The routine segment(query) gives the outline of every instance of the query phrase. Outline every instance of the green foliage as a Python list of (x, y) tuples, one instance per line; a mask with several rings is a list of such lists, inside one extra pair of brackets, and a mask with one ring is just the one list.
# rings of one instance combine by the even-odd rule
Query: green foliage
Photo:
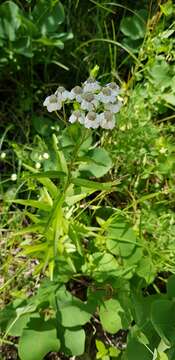
[[(2, 215), (0, 231), (2, 235), (1, 254), (2, 271), (0, 289), (1, 295), (0, 325), (2, 350), (8, 345), (15, 344), (20, 360), (41, 360), (55, 352), (61, 357), (74, 357), (85, 360), (95, 359), (110, 360), (175, 360), (175, 322), (174, 313), (175, 283), (175, 273), (174, 156), (174, 118), (175, 94), (173, 1), (168, 1), (160, 5), (144, 2), (106, 3), (106, 1), (65, 1), (63, 5), (60, 1), (4, 1), (0, 6), (0, 43), (2, 87), (16, 94), (8, 99), (2, 91), (2, 136), (0, 140), (1, 180), (1, 203)], [(70, 111), (70, 103), (56, 119), (55, 114), (43, 114), (40, 105), (44, 94), (58, 82), (75, 86), (75, 79), (83, 80), (88, 73), (100, 79), (103, 83), (117, 79), (121, 86), (120, 95), (123, 105), (116, 117), (117, 127), (110, 133), (100, 129), (92, 132), (77, 123), (70, 125), (67, 121)], [(13, 120), (14, 126), (4, 130), (4, 122)], [(64, 47), (65, 41), (72, 38), (72, 30), (75, 37)], [(70, 71), (66, 78), (65, 71), (69, 67)], [(36, 103), (35, 115), (32, 109)]]
[(0, 7), (0, 18), (1, 16), (0, 25), (1, 33), (0, 37), (1, 41), (0, 45), (3, 58), (1, 60), (1, 65), (11, 59), (15, 60), (17, 54), (30, 58), (40, 49), (40, 45), (63, 48), (67, 34), (62, 32), (58, 33), (59, 24), (62, 24), (65, 18), (63, 5), (58, 1), (51, 1), (47, 2), (39, 0), (33, 8), (26, 12), (15, 3), (12, 1), (5, 1)]

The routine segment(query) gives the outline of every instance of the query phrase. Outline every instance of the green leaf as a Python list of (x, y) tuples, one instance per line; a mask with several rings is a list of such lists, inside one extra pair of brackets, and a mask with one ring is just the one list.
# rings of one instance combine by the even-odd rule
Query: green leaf
[(19, 200), (13, 200), (14, 203), (20, 204), (26, 206), (30, 206), (44, 211), (48, 211), (47, 212), (51, 210), (52, 208), (52, 206), (47, 203), (41, 201), (33, 200), (23, 200), (17, 199)]
[(21, 360), (43, 360), (44, 356), (46, 356), (49, 352), (53, 351), (58, 352), (60, 347), (60, 342), (58, 338), (57, 339), (56, 322), (52, 319), (45, 321), (43, 319), (36, 317), (32, 317), (30, 321), (25, 329), (24, 329), (19, 341), (19, 355)]
[(34, 127), (34, 128), (39, 134), (47, 137), (51, 135), (53, 132), (52, 128), (51, 127), (55, 124), (48, 118), (43, 116), (39, 116), (33, 115), (32, 118), (32, 124)]
[(109, 355), (112, 357), (118, 357), (119, 356), (121, 352), (118, 348), (111, 346), (109, 349)]
[(175, 298), (175, 275), (171, 275), (168, 280), (167, 287), (167, 294), (169, 298)]
[(103, 176), (111, 169), (112, 165), (112, 161), (108, 153), (105, 149), (97, 148), (96, 149), (90, 150), (82, 159), (83, 162), (85, 162), (85, 164), (81, 164), (79, 168), (80, 171), (86, 171), (90, 172), (93, 176), (98, 177), (96, 178)]
[(143, 257), (138, 265), (137, 269), (136, 271), (139, 276), (145, 279), (148, 284), (152, 282), (153, 282), (154, 279), (156, 275), (156, 269), (150, 257), (146, 256), (148, 257)]
[(153, 357), (151, 352), (142, 344), (134, 337), (132, 338), (130, 338), (127, 345), (126, 356), (127, 354), (127, 360), (152, 360)]
[(174, 9), (172, 0), (168, 0), (167, 2), (161, 5), (160, 6), (162, 13), (166, 16), (171, 16), (173, 13), (173, 9)]
[(128, 257), (132, 255), (134, 251), (137, 244), (137, 237), (134, 231), (129, 224), (126, 223), (125, 219), (120, 218), (122, 219), (113, 220), (113, 221), (109, 226), (107, 230), (107, 241), (106, 245), (108, 250), (115, 255), (119, 255), (122, 257)]
[(96, 340), (95, 342), (97, 350), (98, 350), (98, 352), (96, 356), (97, 359), (104, 357), (103, 356), (108, 354), (108, 351), (105, 346), (103, 342), (99, 340)]
[(172, 81), (172, 77), (170, 73), (170, 65), (164, 60), (155, 60), (155, 61), (152, 65), (148, 71), (149, 73), (149, 80), (154, 84), (156, 84), (156, 86), (160, 86), (163, 89), (170, 86)]
[(38, 0), (33, 10), (31, 15), (32, 15), (34, 22), (40, 30), (40, 32), (42, 36), (46, 36), (47, 34), (51, 34), (55, 32), (58, 28), (58, 27), (64, 20), (65, 19), (64, 8), (60, 1), (58, 0), (54, 1), (50, 0), (47, 1), (43, 0)]
[(161, 97), (168, 103), (174, 106), (175, 106), (175, 95), (171, 93), (167, 94), (166, 94)]
[(52, 38), (48, 38), (43, 36), (44, 37), (38, 38), (40, 39), (35, 40), (35, 42), (40, 43), (43, 45), (48, 46), (55, 46), (61, 49), (65, 48), (64, 47), (64, 43), (59, 39)]
[(103, 301), (105, 302), (100, 306), (99, 314), (101, 323), (105, 331), (110, 332), (108, 333), (114, 334), (122, 328), (121, 318), (119, 314), (119, 313), (124, 311), (121, 306), (118, 300), (114, 299), (110, 299), (110, 300)]
[(154, 302), (153, 302), (151, 310), (151, 319), (152, 323), (159, 335), (164, 341), (167, 345), (174, 345), (175, 343), (175, 304), (173, 301), (167, 300), (158, 300)]
[(120, 269), (119, 265), (117, 261), (112, 254), (96, 252), (92, 256), (92, 261), (91, 276), (97, 280), (97, 281), (102, 282), (109, 278), (109, 277), (118, 276), (120, 275)]
[(146, 29), (146, 24), (143, 17), (142, 19), (142, 17), (138, 15), (133, 15), (135, 16), (125, 17), (127, 16), (123, 17), (123, 18), (120, 25), (120, 29), (123, 34), (133, 40), (136, 40), (144, 38), (145, 33)]
[(65, 349), (63, 348), (64, 351), (66, 355), (70, 355), (77, 356), (81, 355), (84, 353), (85, 343), (85, 333), (83, 329), (65, 329), (64, 336)]
[(19, 28), (21, 23), (20, 14), (20, 9), (18, 6), (18, 5), (11, 1), (5, 1), (4, 3), (0, 5), (0, 37), (5, 38), (7, 37), (10, 41), (14, 41), (16, 37), (16, 32), (18, 28)]
[(62, 325), (65, 327), (75, 327), (77, 326), (86, 324), (90, 319), (92, 315), (89, 311), (88, 306), (79, 300), (79, 302), (77, 298), (77, 300), (73, 300), (70, 302), (60, 305), (59, 310), (61, 314), (62, 321)]
[(118, 181), (102, 183), (100, 182), (96, 182), (91, 180), (87, 180), (83, 178), (72, 178), (71, 181), (75, 185), (87, 188), (97, 190), (102, 190), (100, 191), (107, 190), (112, 190), (112, 187), (116, 186), (118, 183)]

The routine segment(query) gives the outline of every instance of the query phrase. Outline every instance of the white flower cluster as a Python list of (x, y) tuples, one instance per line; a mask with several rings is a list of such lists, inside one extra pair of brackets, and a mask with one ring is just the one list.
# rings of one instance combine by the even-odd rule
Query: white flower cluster
[(83, 125), (87, 128), (91, 128), (95, 129), (101, 127), (104, 129), (113, 129), (115, 126), (115, 114), (121, 109), (122, 103), (118, 96), (120, 92), (120, 89), (116, 83), (112, 82), (102, 87), (95, 79), (90, 77), (83, 83), (81, 87), (79, 86), (74, 87), (71, 91), (67, 91), (64, 87), (58, 87), (55, 93), (47, 97), (42, 105), (46, 106), (49, 112), (56, 111), (61, 109), (64, 103), (69, 102), (76, 102), (76, 110), (74, 110), (69, 118), (69, 122), (72, 123), (78, 122)]

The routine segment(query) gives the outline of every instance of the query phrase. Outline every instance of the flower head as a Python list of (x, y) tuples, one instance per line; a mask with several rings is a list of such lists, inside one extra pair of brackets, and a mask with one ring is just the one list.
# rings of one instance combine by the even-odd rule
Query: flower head
[(97, 114), (95, 112), (91, 111), (90, 113), (89, 111), (85, 118), (85, 121), (84, 126), (87, 128), (91, 128), (95, 129), (99, 127), (99, 118)]
[(56, 95), (54, 94), (52, 95), (51, 95), (47, 97), (46, 98), (43, 104), (43, 105), (47, 107), (48, 112), (57, 111), (55, 110), (60, 110), (62, 106), (62, 105), (61, 101), (58, 100)]
[(17, 179), (17, 174), (15, 173), (14, 172), (11, 176), (11, 180), (14, 181), (18, 180)]
[(79, 102), (81, 103), (82, 99), (83, 90), (82, 89), (80, 86), (75, 86), (71, 91), (72, 96), (73, 94), (73, 99), (75, 99)]
[(1, 152), (0, 157), (2, 158), (0, 159), (5, 159), (6, 155), (6, 153), (5, 152)]
[(116, 97), (109, 88), (106, 87), (105, 86), (97, 96), (98, 100), (105, 104), (110, 103), (114, 103), (116, 101)]
[(119, 112), (120, 109), (122, 105), (122, 102), (120, 101), (115, 102), (117, 103), (110, 103), (105, 105), (105, 110), (109, 110), (111, 112), (115, 114), (115, 113)]
[(61, 86), (56, 90), (55, 94), (57, 97), (58, 101), (63, 102), (68, 100), (72, 100), (74, 99), (74, 95), (63, 87)]
[(85, 120), (85, 117), (84, 112), (77, 110), (73, 112), (69, 118), (69, 122), (72, 123), (74, 123), (78, 121), (80, 124), (84, 124)]
[(46, 151), (45, 153), (42, 154), (44, 155), (42, 155), (45, 160), (49, 159), (49, 155)]
[(36, 169), (40, 169), (41, 167), (41, 163), (40, 162), (36, 162), (35, 167)]
[(95, 92), (100, 90), (101, 88), (101, 87), (98, 81), (96, 81), (93, 77), (89, 77), (83, 84), (83, 91), (86, 92)]
[(119, 87), (115, 82), (110, 82), (112, 83), (109, 83), (105, 86), (111, 90), (112, 95), (117, 96), (118, 96), (120, 92), (120, 88)]
[(91, 93), (88, 92), (84, 94), (83, 93), (81, 105), (81, 109), (89, 111), (93, 111), (97, 107), (99, 103), (95, 96)]
[(115, 118), (113, 114), (109, 111), (106, 111), (102, 113), (99, 116), (100, 126), (104, 129), (108, 129), (112, 130), (115, 126)]

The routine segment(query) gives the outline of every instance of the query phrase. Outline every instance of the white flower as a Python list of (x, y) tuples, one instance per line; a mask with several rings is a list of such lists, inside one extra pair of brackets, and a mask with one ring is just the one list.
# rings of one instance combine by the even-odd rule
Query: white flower
[(41, 165), (38, 161), (35, 165), (36, 170), (37, 169), (40, 169), (41, 167)]
[(3, 159), (6, 157), (6, 153), (4, 152), (2, 152), (0, 156), (2, 160)]
[(110, 82), (112, 83), (109, 83), (105, 86), (110, 89), (112, 93), (112, 95), (117, 96), (118, 96), (120, 92), (120, 88), (119, 87), (115, 82)]
[(81, 109), (89, 111), (93, 111), (98, 105), (99, 103), (95, 96), (91, 93), (86, 93), (82, 96)]
[(122, 105), (122, 102), (120, 101), (117, 102), (112, 104), (106, 104), (105, 109), (106, 110), (108, 110), (115, 114), (115, 113), (119, 112), (120, 109)]
[(90, 78), (86, 80), (83, 84), (83, 91), (86, 92), (95, 92), (101, 89), (101, 87), (99, 83), (94, 78), (90, 77)]
[(101, 101), (101, 102), (105, 104), (109, 103), (113, 103), (116, 102), (116, 97), (109, 88), (105, 87), (105, 89), (104, 87), (98, 95), (97, 94), (97, 99)]
[(99, 117), (96, 113), (91, 111), (92, 112), (88, 112), (88, 114), (86, 116), (84, 126), (87, 128), (91, 128), (95, 129), (99, 127)]
[(49, 155), (46, 151), (44, 154), (43, 152), (43, 158), (47, 160), (48, 158), (49, 160)]
[(74, 99), (74, 95), (63, 87), (61, 86), (56, 90), (55, 94), (57, 97), (58, 101), (63, 102), (67, 101), (68, 100), (72, 100)]
[(11, 180), (14, 181), (18, 180), (17, 179), (17, 174), (15, 173), (14, 172), (11, 176)]
[(58, 101), (57, 97), (54, 93), (53, 95), (51, 95), (47, 97), (46, 98), (43, 104), (43, 105), (47, 107), (48, 112), (57, 111), (55, 110), (59, 110), (62, 108), (62, 104), (61, 101)]
[(83, 89), (82, 91), (82, 88), (80, 86), (78, 86), (74, 87), (71, 91), (71, 95), (73, 96), (73, 99), (76, 99), (80, 104), (82, 100)]
[(84, 112), (77, 110), (73, 112), (70, 117), (69, 120), (70, 123), (75, 123), (77, 120), (80, 124), (84, 124), (85, 120), (85, 117)]
[(99, 113), (99, 118), (100, 126), (105, 129), (109, 129), (112, 130), (115, 126), (115, 118), (113, 114), (109, 111), (106, 111), (104, 112), (100, 114)]

